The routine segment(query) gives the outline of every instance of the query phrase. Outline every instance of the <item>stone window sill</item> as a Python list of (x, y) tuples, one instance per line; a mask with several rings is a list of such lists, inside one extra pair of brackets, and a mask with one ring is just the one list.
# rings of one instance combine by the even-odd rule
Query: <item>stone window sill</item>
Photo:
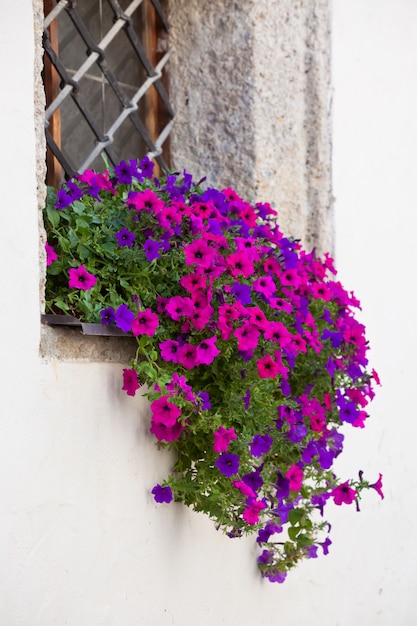
[(61, 315), (42, 315), (40, 351), (41, 357), (47, 360), (55, 359), (64, 360), (72, 360), (92, 362), (110, 362), (126, 364), (134, 357), (137, 347), (137, 342), (135, 338), (124, 333), (116, 327), (109, 327), (99, 324), (82, 324), (77, 318)]

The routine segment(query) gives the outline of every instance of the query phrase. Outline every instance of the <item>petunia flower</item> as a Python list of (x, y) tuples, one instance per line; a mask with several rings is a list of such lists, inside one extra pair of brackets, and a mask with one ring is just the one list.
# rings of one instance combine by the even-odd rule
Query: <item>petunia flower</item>
[(46, 265), (49, 266), (56, 260), (58, 259), (58, 256), (52, 246), (46, 242), (45, 244), (46, 258)]
[(239, 469), (239, 459), (238, 455), (225, 452), (221, 454), (215, 462), (215, 466), (219, 469), (220, 472), (226, 476), (230, 477), (238, 473)]
[(214, 439), (213, 450), (217, 453), (227, 452), (228, 448), (231, 441), (237, 439), (237, 436), (235, 432), (234, 428), (226, 429), (222, 426), (220, 426), (217, 431), (214, 432)]
[(134, 336), (144, 335), (153, 336), (155, 333), (159, 323), (159, 319), (157, 315), (151, 311), (148, 307), (145, 311), (139, 311), (135, 319), (133, 320), (131, 329)]
[(213, 361), (220, 353), (220, 351), (215, 345), (217, 338), (216, 336), (211, 337), (211, 338), (201, 341), (196, 348), (196, 356), (199, 364), (210, 365)]
[(330, 495), (332, 496), (335, 504), (339, 506), (344, 503), (351, 504), (355, 500), (356, 496), (356, 490), (352, 489), (349, 485), (349, 480), (348, 480), (338, 486), (334, 489), (332, 491)]
[(303, 478), (303, 470), (297, 465), (292, 465), (286, 473), (285, 476), (289, 481), (289, 487), (291, 491), (298, 491), (301, 489)]
[(163, 486), (157, 483), (151, 492), (154, 496), (154, 500), (159, 503), (170, 503), (173, 499), (173, 495), (172, 490), (169, 485)]
[(178, 417), (181, 415), (182, 411), (177, 405), (169, 401), (169, 396), (162, 396), (152, 402), (150, 406), (152, 413), (152, 420), (154, 423), (163, 424), (168, 427), (174, 426), (177, 421)]
[(268, 378), (275, 379), (279, 372), (279, 367), (277, 363), (272, 358), (268, 353), (266, 356), (261, 359), (257, 361), (258, 374), (260, 378)]
[(100, 311), (101, 321), (102, 324), (106, 325), (110, 325), (115, 323), (115, 311), (113, 307), (107, 307), (107, 308)]
[(122, 390), (126, 391), (127, 395), (134, 396), (136, 391), (140, 388), (136, 370), (134, 369), (123, 369), (123, 383)]
[(159, 344), (160, 351), (161, 357), (164, 361), (170, 361), (178, 364), (178, 353), (180, 345), (178, 341), (172, 340), (165, 340)]
[(70, 268), (68, 271), (70, 277), (69, 280), (69, 287), (79, 289), (86, 291), (90, 289), (95, 286), (97, 282), (97, 278), (92, 274), (88, 273), (84, 265), (81, 265), (77, 268)]
[(136, 236), (135, 234), (125, 228), (122, 228), (121, 230), (116, 233), (115, 232), (115, 237), (119, 246), (122, 246), (131, 247)]
[(377, 481), (374, 483), (368, 486), (372, 488), (380, 495), (381, 499), (384, 499), (384, 495), (382, 491), (382, 485), (383, 487), (382, 480), (383, 475), (380, 473), (379, 472), (379, 477)]
[(126, 304), (121, 304), (117, 309), (115, 313), (115, 318), (116, 326), (120, 328), (124, 332), (129, 332), (131, 329), (132, 323), (135, 317), (134, 313), (130, 310)]
[(262, 455), (268, 453), (272, 445), (273, 441), (272, 437), (269, 435), (264, 435), (256, 434), (253, 438), (250, 445), (250, 451), (253, 456), (258, 457), (262, 456)]
[(242, 516), (248, 524), (253, 525), (259, 522), (259, 515), (262, 510), (266, 508), (266, 504), (262, 501), (256, 500), (250, 504), (244, 511)]
[(195, 265), (202, 268), (206, 268), (210, 267), (217, 253), (213, 248), (211, 248), (207, 242), (201, 239), (197, 239), (190, 244), (184, 247), (184, 248), (186, 266)]

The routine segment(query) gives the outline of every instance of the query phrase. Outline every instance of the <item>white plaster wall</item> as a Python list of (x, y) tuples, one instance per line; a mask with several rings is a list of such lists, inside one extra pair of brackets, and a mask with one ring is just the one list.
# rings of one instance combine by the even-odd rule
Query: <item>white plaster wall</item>
[[(417, 508), (417, 492), (415, 478), (417, 473), (416, 368), (417, 336), (415, 317), (415, 274), (417, 267), (417, 252), (415, 237), (417, 223), (415, 183), (417, 132), (417, 40), (414, 33), (417, 20), (417, 3), (411, 0), (334, 0), (332, 45), (334, 97), (333, 134), (334, 157), (333, 163), (336, 225), (336, 258), (342, 280), (354, 288), (363, 305), (362, 318), (368, 329), (373, 364), (380, 373), (383, 384), (372, 406), (372, 416), (364, 433), (352, 439), (356, 458), (365, 460), (368, 467), (383, 472), (386, 498), (380, 506), (362, 514), (354, 536), (351, 561), (347, 561), (349, 615), (358, 617), (349, 623), (412, 626), (417, 623), (415, 596), (417, 585), (415, 536)], [(360, 608), (353, 608), (359, 600)]]
[[(416, 260), (412, 247), (401, 249), (399, 244), (415, 223), (412, 172), (416, 136), (415, 45), (412, 38), (416, 15), (415, 3), (383, 0), (335, 0), (333, 30), (335, 104), (334, 109), (334, 135), (337, 230), (337, 257), (341, 278), (354, 287), (361, 298), (373, 348), (372, 358), (384, 381), (366, 430), (350, 437), (341, 471), (365, 470), (371, 477), (381, 470), (385, 476), (386, 499), (382, 504), (374, 492), (364, 499), (360, 515), (350, 508), (329, 510), (333, 527), (333, 545), (329, 556), (303, 564), (281, 587), (261, 581), (256, 571), (254, 541), (231, 540), (217, 533), (208, 521), (178, 505), (156, 506), (149, 493), (155, 481), (163, 478), (171, 460), (157, 450), (148, 432), (148, 409), (140, 398), (128, 398), (120, 389), (120, 364), (61, 360), (39, 356), (38, 232), (35, 168), (35, 130), (33, 124), (33, 26), (30, 0), (8, 5), (0, 24), (0, 74), (9, 96), (0, 101), (2, 210), (0, 251), (2, 266), (0, 413), (0, 626), (228, 626), (258, 624), (329, 626), (412, 626), (417, 622), (413, 594), (416, 587), (414, 534), (416, 454), (414, 359), (416, 344), (412, 297), (407, 294)], [(11, 51), (19, 22), (19, 46), (11, 65)]]

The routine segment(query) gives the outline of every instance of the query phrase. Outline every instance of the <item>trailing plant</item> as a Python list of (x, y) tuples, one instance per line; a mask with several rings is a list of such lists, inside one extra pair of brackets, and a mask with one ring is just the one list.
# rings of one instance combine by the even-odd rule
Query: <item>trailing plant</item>
[(219, 529), (233, 539), (254, 532), (259, 548), (258, 566), (264, 578), (282, 583), (288, 571), (304, 559), (327, 553), (331, 543), (324, 510), (328, 503), (357, 505), (364, 489), (374, 488), (383, 498), (381, 476), (373, 484), (365, 480), (361, 471), (357, 479), (336, 476), (332, 465), (343, 449), (343, 426), (362, 428), (368, 416), (365, 408), (374, 395), (373, 385), (380, 382), (375, 371), (368, 371), (367, 344), (364, 326), (354, 317), (360, 302), (337, 281), (333, 260), (328, 254), (320, 258), (280, 232), (276, 211), (267, 203), (249, 204), (231, 188), (219, 190), (194, 183), (187, 171), (154, 178), (151, 161), (123, 161), (110, 172), (87, 171), (69, 181), (57, 193), (50, 188), (44, 217), (47, 234), (47, 266), (46, 311), (71, 315), (85, 321), (113, 325), (137, 339), (137, 355), (123, 371), (123, 390), (132, 397), (140, 389), (149, 399), (152, 416), (149, 429), (160, 446), (176, 451), (176, 462), (167, 478), (151, 490), (157, 503), (176, 501), (208, 515)]

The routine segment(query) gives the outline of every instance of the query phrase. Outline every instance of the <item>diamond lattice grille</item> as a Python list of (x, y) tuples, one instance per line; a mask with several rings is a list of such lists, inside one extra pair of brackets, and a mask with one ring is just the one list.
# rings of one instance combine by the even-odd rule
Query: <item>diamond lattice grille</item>
[(44, 78), (47, 101), (45, 121), (48, 152), (48, 183), (57, 185), (65, 178), (89, 168), (102, 169), (105, 162), (115, 165), (123, 159), (140, 158), (146, 155), (156, 160), (161, 169), (166, 170), (169, 164), (169, 136), (173, 123), (174, 114), (168, 98), (166, 66), (170, 53), (167, 43), (168, 26), (162, 4), (157, 0), (84, 0), (80, 2), (73, 0), (45, 0), (44, 42), (45, 58)]

